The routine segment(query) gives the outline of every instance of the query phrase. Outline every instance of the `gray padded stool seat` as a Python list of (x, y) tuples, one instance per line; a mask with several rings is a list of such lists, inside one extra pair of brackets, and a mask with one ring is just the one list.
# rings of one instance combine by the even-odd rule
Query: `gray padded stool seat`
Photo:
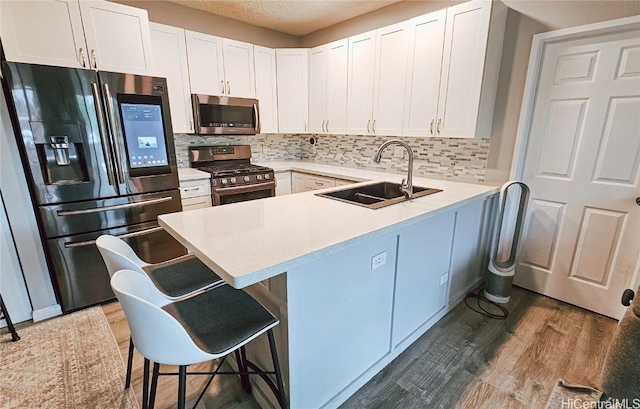
[(149, 276), (158, 289), (167, 295), (173, 298), (180, 298), (207, 287), (214, 283), (223, 283), (222, 279), (197, 258), (193, 255), (186, 255), (164, 262), (141, 267)]

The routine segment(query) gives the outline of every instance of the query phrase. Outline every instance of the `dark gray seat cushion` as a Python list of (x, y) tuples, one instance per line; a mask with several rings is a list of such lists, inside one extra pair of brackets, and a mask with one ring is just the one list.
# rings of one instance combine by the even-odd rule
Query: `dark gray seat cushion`
[(243, 291), (225, 285), (197, 295), (193, 297), (166, 305), (162, 308), (181, 323), (198, 347), (204, 351), (213, 354), (220, 354), (243, 342), (262, 330), (277, 322), (273, 315), (257, 301)]
[(218, 283), (222, 283), (223, 280), (196, 257), (192, 255), (187, 255), (165, 262), (142, 268), (147, 272), (157, 288), (164, 293), (171, 297), (181, 297), (198, 290)]

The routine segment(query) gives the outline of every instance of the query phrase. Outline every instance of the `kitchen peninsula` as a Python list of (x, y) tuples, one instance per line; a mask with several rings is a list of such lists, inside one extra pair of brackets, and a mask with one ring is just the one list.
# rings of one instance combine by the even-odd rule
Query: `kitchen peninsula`
[[(497, 187), (415, 177), (414, 185), (442, 189), (439, 193), (375, 210), (316, 196), (314, 191), (164, 215), (158, 220), (166, 230), (235, 288), (244, 288), (277, 315), (281, 323), (276, 329), (281, 365), (292, 408), (337, 407), (397, 356), (462, 299), (466, 293), (480, 282), (486, 261)], [(348, 180), (399, 181), (400, 175), (335, 167), (333, 176)], [(270, 368), (266, 341), (258, 339), (248, 349), (251, 358), (264, 367)], [(265, 407), (272, 394), (257, 391), (256, 397)], [(290, 164), (293, 169), (324, 167), (320, 165)], [(278, 170), (287, 164), (278, 164)]]

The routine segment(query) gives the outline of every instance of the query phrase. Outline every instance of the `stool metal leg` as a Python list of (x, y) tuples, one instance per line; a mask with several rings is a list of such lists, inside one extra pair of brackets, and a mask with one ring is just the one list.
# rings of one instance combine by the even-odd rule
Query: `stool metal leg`
[(148, 409), (148, 405), (149, 383), (149, 366), (150, 362), (149, 360), (145, 358), (144, 360), (143, 371), (143, 376), (142, 405), (142, 409)]
[(129, 346), (127, 363), (126, 374), (125, 385), (125, 389), (130, 388), (131, 378), (132, 366), (133, 362), (134, 350), (134, 345), (132, 339), (130, 335)]
[(186, 399), (186, 365), (180, 365), (179, 368), (178, 396), (178, 409), (185, 409)]
[(4, 318), (6, 320), (7, 326), (11, 334), (13, 343), (14, 342), (20, 340), (20, 338), (17, 333), (11, 320), (8, 312), (4, 303), (1, 294), (0, 297), (0, 312), (1, 314)]
[(251, 394), (251, 385), (249, 380), (249, 376), (247, 372), (248, 368), (246, 364), (246, 352), (243, 346), (235, 351), (236, 357), (238, 361), (238, 368), (239, 372), (245, 372), (245, 375), (240, 375), (244, 391), (248, 394)]
[(159, 373), (160, 364), (154, 362), (154, 364), (151, 383), (151, 388), (148, 408), (150, 409), (154, 409), (157, 389), (157, 385)]
[(288, 406), (284, 389), (282, 377), (278, 359), (274, 336), (271, 328), (267, 331), (269, 341), (272, 357), (277, 384), (278, 390), (280, 395), (278, 398), (280, 404), (283, 409), (288, 409)]

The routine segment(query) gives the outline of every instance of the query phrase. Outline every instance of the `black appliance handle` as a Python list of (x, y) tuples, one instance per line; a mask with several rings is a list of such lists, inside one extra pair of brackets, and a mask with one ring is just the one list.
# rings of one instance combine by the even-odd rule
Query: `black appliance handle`
[(108, 181), (109, 185), (114, 185), (114, 173), (113, 164), (111, 158), (108, 140), (108, 132), (101, 100), (97, 83), (92, 83), (91, 86), (95, 104), (98, 122), (98, 127), (105, 161), (107, 170)]
[(161, 198), (148, 200), (137, 202), (121, 204), (110, 206), (76, 210), (61, 210), (57, 211), (57, 216), (69, 216), (87, 214), (98, 213), (108, 211), (116, 210), (139, 207), (154, 204), (162, 203), (167, 202), (173, 200), (172, 197), (163, 197)]
[(108, 84), (103, 84), (106, 101), (107, 110), (111, 129), (111, 133), (113, 137), (113, 142), (116, 159), (116, 166), (118, 173), (119, 183), (125, 183), (124, 174), (122, 168), (122, 159), (119, 144), (115, 136), (116, 134), (116, 126), (115, 115), (113, 109), (111, 105), (111, 95)]
[(260, 123), (258, 109), (257, 104), (253, 104), (253, 112), (255, 119), (255, 127), (254, 129), (256, 133), (259, 133), (260, 131)]
[[(115, 235), (115, 237), (122, 238), (128, 238), (146, 235), (151, 234), (158, 231), (162, 231), (164, 229), (159, 226), (139, 231), (119, 235)], [(96, 240), (86, 240), (88, 241), (72, 242), (64, 243), (64, 247), (67, 248), (81, 247), (93, 245), (96, 243)]]

